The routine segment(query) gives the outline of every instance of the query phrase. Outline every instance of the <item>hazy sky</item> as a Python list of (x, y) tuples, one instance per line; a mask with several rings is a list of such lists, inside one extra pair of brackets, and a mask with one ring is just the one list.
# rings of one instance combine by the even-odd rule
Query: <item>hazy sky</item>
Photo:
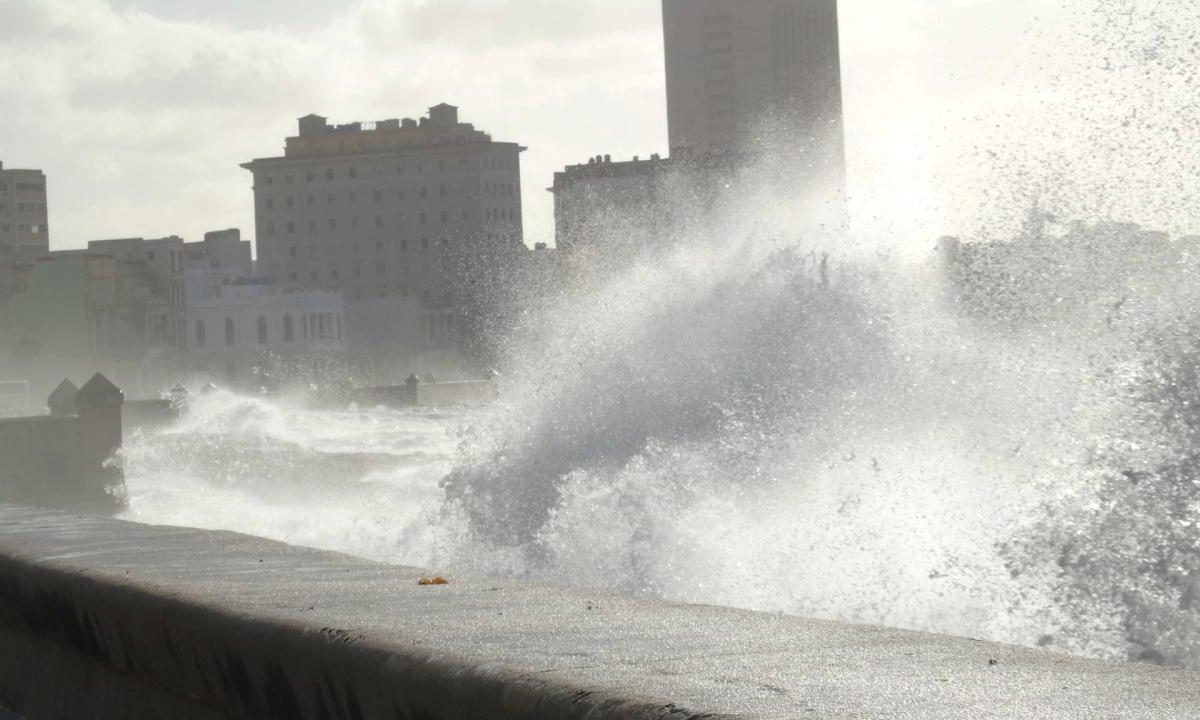
[[(41, 167), (49, 174), (52, 245), (62, 249), (104, 237), (181, 235), (196, 240), (204, 230), (236, 226), (253, 235), (250, 177), (238, 163), (279, 153), (297, 118), (313, 111), (339, 122), (417, 115), (442, 100), (461, 106), (462, 117), (500, 140), (522, 142), (527, 242), (553, 241), (550, 186), (554, 170), (602, 152), (621, 158), (666, 151), (666, 116), (659, 0), (0, 0), (0, 159), (9, 167)], [(1119, 0), (841, 0), (848, 149), (854, 206), (869, 233), (974, 233), (1034, 197), (1185, 230), (1194, 203), (1194, 126), (1174, 115), (1195, 117), (1190, 61), (1197, 50), (1184, 31), (1195, 15), (1190, 2)], [(1114, 183), (1145, 187), (1115, 202), (1106, 192)], [(1174, 132), (1174, 159), (1166, 169), (1161, 132)], [(1153, 200), (1167, 172), (1171, 197)], [(1179, 96), (1163, 103), (1163, 87)]]

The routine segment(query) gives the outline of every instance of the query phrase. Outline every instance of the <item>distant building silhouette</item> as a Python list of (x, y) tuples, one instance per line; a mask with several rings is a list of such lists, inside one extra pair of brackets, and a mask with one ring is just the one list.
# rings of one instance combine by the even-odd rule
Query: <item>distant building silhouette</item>
[(844, 141), (837, 0), (663, 0), (663, 13), (670, 144), (673, 156), (677, 148), (687, 147), (698, 153), (733, 151), (777, 162), (785, 180), (825, 180), (840, 189), (844, 187)]
[(5, 302), (15, 290), (15, 271), (18, 266), (26, 265), (36, 257), (49, 251), (49, 242), (46, 177), (41, 170), (29, 169), (6, 169), (0, 161), (0, 303)]
[(670, 240), (704, 225), (712, 212), (717, 211), (728, 194), (726, 189), (735, 184), (740, 165), (734, 153), (698, 155), (682, 149), (672, 158), (652, 157), (613, 161), (609, 155), (591, 157), (588, 162), (569, 166), (555, 174), (551, 190), (555, 199), (556, 247), (567, 253), (588, 249), (607, 254)]

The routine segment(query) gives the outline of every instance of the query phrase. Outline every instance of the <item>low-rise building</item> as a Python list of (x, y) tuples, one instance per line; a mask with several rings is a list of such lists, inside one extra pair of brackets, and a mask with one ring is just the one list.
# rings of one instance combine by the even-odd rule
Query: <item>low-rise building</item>
[(52, 367), (58, 379), (50, 378), (55, 384), (65, 375), (85, 379), (95, 372), (103, 372), (133, 396), (156, 394), (176, 380), (184, 348), (183, 241), (177, 237), (152, 240), (133, 238), (90, 242), (86, 249), (45, 253), (17, 268), (7, 314), (8, 361), (6, 371), (19, 377), (38, 378)]
[(191, 369), (206, 378), (240, 387), (271, 387), (312, 374), (319, 375), (332, 371), (345, 375), (348, 349), (345, 305), (340, 293), (317, 290), (292, 290), (264, 278), (239, 279), (222, 285), (214, 295), (194, 296), (187, 310)]

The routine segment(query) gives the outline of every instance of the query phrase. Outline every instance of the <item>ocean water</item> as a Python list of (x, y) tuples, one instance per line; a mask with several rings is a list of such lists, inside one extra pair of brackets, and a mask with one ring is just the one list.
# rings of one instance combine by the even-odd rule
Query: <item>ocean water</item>
[(702, 240), (649, 253), (564, 296), (514, 330), (500, 376), (501, 399), (488, 407), (439, 411), (372, 408), (306, 409), (302, 403), (218, 392), (198, 397), (179, 422), (161, 431), (127, 438), (125, 451), (130, 520), (233, 530), (448, 574), (485, 573), (682, 600), (925, 630), (1054, 648), (1094, 656), (1200, 666), (1200, 469), (1196, 460), (1200, 425), (1199, 347), (1193, 345), (1194, 267), (1187, 252), (1096, 286), (1065, 274), (1035, 317), (997, 324), (966, 313), (937, 261), (893, 267), (847, 261), (824, 270), (801, 250), (816, 239), (771, 240), (751, 235), (736, 243)]

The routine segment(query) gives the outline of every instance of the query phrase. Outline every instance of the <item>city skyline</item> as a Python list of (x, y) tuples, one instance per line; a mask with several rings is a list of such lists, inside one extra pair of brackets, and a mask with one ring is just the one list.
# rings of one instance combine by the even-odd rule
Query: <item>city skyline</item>
[[(658, 0), (561, 4), (522, 0), (421, 3), (369, 0), (348, 6), (323, 0), (304, 4), (216, 2), (200, 8), (172, 0), (116, 1), (3, 0), (0, 11), (0, 157), (8, 167), (44, 169), (48, 176), (53, 247), (72, 248), (101, 237), (182, 235), (190, 240), (215, 227), (253, 228), (253, 201), (240, 161), (273, 154), (297, 117), (314, 112), (340, 122), (402, 114), (443, 102), (471, 108), (473, 120), (489, 131), (527, 146), (522, 179), (527, 243), (553, 242), (553, 202), (546, 190), (555, 171), (601, 152), (620, 158), (668, 152), (661, 20)], [(926, 228), (929, 236), (986, 226), (980, 200), (965, 188), (994, 186), (996, 172), (1019, 176), (1025, 153), (1015, 140), (1036, 142), (1046, 100), (1079, 104), (1053, 80), (1068, 61), (1098, 70), (1109, 52), (1075, 53), (1089, 29), (1070, 25), (1092, 12), (1086, 0), (1061, 5), (1048, 0), (897, 2), (883, 8), (866, 0), (841, 0), (851, 204), (866, 204), (876, 224)], [(1111, 211), (1129, 219), (1186, 231), (1181, 209), (1131, 198)], [(24, 57), (38, 51), (40, 76), (32, 83)], [(976, 161), (990, 152), (1008, 155), (986, 171)], [(1137, 173), (1161, 172), (1150, 151)], [(1095, 100), (1098, 84), (1075, 90)], [(480, 22), (455, 23), (465, 11)], [(1005, 187), (1015, 197), (1025, 189)]]

